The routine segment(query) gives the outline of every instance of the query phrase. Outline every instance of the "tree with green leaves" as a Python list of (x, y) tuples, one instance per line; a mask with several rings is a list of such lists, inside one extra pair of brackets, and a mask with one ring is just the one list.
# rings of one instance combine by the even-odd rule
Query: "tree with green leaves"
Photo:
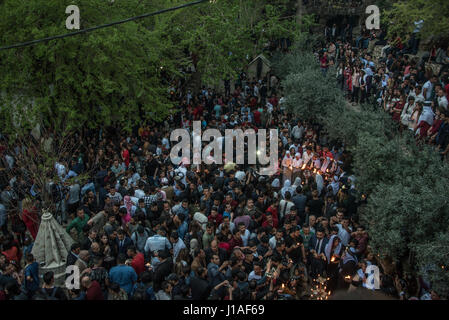
[(381, 17), (383, 23), (388, 25), (388, 29), (389, 35), (398, 35), (403, 38), (411, 34), (416, 27), (414, 23), (422, 20), (424, 21), (421, 33), (424, 38), (432, 37), (437, 38), (447, 38), (447, 32), (449, 28), (449, 19), (447, 18), (449, 14), (449, 2), (444, 0), (434, 0), (430, 1), (424, 0), (402, 0), (398, 1), (383, 1), (387, 8), (382, 12)]
[[(3, 127), (9, 128), (9, 117), (4, 116), (14, 109), (21, 118), (15, 121), (24, 126), (34, 124), (27, 120), (39, 117), (45, 122), (50, 118), (56, 127), (61, 126), (63, 122), (70, 127), (76, 127), (83, 124), (93, 127), (115, 123), (129, 128), (141, 115), (151, 113), (151, 118), (160, 119), (166, 116), (171, 107), (167, 94), (167, 86), (161, 78), (161, 65), (167, 72), (176, 70), (176, 64), (168, 43), (159, 42), (160, 34), (151, 30), (151, 21), (135, 21), (75, 36), (39, 44), (0, 52), (0, 90), (2, 97)], [(126, 18), (153, 9), (137, 1), (117, 1), (112, 3), (89, 0), (68, 1), (46, 0), (30, 1), (3, 1), (0, 5), (0, 31), (2, 35), (2, 44), (10, 44), (69, 32), (65, 26), (66, 15), (64, 10), (68, 4), (75, 4), (80, 8), (81, 28), (86, 28)]]

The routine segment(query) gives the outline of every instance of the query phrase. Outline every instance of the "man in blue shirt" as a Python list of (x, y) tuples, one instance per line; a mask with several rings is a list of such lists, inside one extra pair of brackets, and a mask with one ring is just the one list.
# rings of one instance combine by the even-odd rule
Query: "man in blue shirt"
[(352, 231), (350, 227), (349, 226), (349, 219), (348, 217), (344, 217), (342, 220), (341, 224), (336, 224), (335, 226), (339, 229), (338, 233), (338, 237), (339, 237), (341, 241), (344, 246), (348, 246), (349, 241), (351, 236), (350, 235)]
[(30, 299), (35, 293), (39, 288), (39, 266), (37, 262), (35, 261), (34, 256), (30, 253), (29, 252), (26, 256), (26, 260), (27, 264), (24, 269), (24, 288), (27, 295)]
[(181, 238), (179, 236), (178, 232), (174, 231), (173, 231), (170, 236), (170, 240), (173, 245), (173, 259), (175, 262), (180, 251), (184, 248), (186, 248), (185, 244)]
[(144, 250), (146, 251), (144, 252), (150, 256), (152, 255), (150, 254), (158, 251), (161, 251), (170, 250), (172, 247), (169, 241), (165, 236), (165, 232), (163, 229), (159, 229), (157, 233), (153, 236), (148, 238), (146, 242)]
[(184, 240), (185, 235), (188, 231), (188, 225), (186, 221), (185, 220), (185, 216), (182, 214), (178, 214), (174, 216), (173, 221), (176, 227), (177, 226), (178, 227), (177, 232), (179, 236), (180, 239)]
[(126, 255), (121, 252), (118, 256), (117, 261), (118, 265), (112, 268), (109, 273), (109, 279), (110, 281), (118, 284), (123, 290), (127, 292), (128, 296), (130, 296), (135, 282), (137, 281), (137, 274), (131, 266), (125, 264), (126, 260)]

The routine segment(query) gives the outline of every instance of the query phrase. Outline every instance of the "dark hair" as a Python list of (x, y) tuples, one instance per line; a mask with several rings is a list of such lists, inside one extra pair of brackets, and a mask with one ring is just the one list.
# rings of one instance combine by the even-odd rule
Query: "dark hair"
[(27, 253), (26, 256), (26, 262), (31, 263), (34, 261), (34, 257), (32, 253)]
[(127, 259), (125, 254), (123, 253), (119, 253), (117, 257), (117, 260), (119, 264), (122, 264), (126, 262), (126, 258)]
[(149, 271), (144, 271), (140, 276), (141, 280), (144, 284), (148, 284), (148, 283), (152, 282), (153, 278), (152, 275)]
[(267, 236), (266, 234), (262, 236), (260, 240), (261, 240), (261, 243), (268, 243), (269, 241), (269, 239), (268, 234)]
[(316, 230), (316, 232), (320, 232), (324, 233), (325, 232), (324, 228), (320, 227), (319, 226)]
[(113, 282), (112, 281), (109, 285), (109, 287), (113, 292), (118, 293), (120, 292), (120, 287), (117, 283)]
[(133, 244), (132, 246), (130, 246), (126, 249), (129, 250), (130, 250), (135, 253), (136, 252), (137, 252), (136, 248)]
[(51, 271), (46, 272), (43, 276), (43, 280), (45, 284), (50, 285), (54, 278), (54, 273)]
[(174, 231), (171, 233), (171, 237), (176, 240), (179, 238), (178, 232), (177, 231)]

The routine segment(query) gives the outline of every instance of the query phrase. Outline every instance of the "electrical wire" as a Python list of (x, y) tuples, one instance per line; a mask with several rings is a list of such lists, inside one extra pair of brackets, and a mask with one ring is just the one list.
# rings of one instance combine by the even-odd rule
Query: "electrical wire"
[(145, 14), (118, 21), (89, 28), (70, 33), (59, 35), (49, 37), (30, 41), (24, 42), (2, 47), (0, 47), (0, 51), (10, 49), (34, 45), (38, 43), (45, 42), (52, 40), (73, 36), (89, 32), (108, 27), (148, 17), (157, 15), (168, 12), (177, 10), (188, 7), (194, 6), (205, 2), (209, 2), (211, 0), (199, 0), (178, 6), (160, 10), (155, 12)]

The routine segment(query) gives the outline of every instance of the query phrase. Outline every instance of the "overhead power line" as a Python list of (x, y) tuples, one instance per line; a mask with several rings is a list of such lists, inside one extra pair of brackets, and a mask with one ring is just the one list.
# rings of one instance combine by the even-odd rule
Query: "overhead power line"
[(34, 45), (38, 43), (45, 42), (52, 40), (73, 36), (89, 32), (104, 28), (110, 27), (116, 25), (148, 17), (157, 15), (168, 12), (177, 10), (188, 7), (194, 6), (205, 2), (209, 2), (211, 0), (199, 0), (178, 6), (160, 10), (154, 12), (141, 15), (118, 21), (89, 28), (65, 34), (53, 36), (45, 38), (24, 42), (2, 47), (0, 47), (0, 51), (10, 49)]

